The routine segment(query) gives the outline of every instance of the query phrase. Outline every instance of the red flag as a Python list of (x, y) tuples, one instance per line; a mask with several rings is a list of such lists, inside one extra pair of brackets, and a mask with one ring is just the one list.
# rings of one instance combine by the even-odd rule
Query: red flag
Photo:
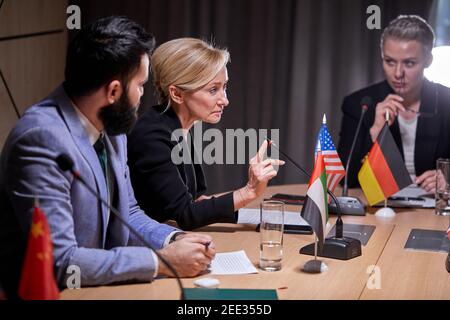
[(304, 205), (301, 212), (301, 216), (308, 222), (314, 231), (319, 241), (319, 250), (322, 250), (323, 243), (326, 232), (326, 227), (329, 217), (328, 213), (327, 192), (327, 179), (324, 159), (321, 151), (318, 151), (316, 157), (313, 173), (312, 173), (306, 195), (307, 195)]
[(45, 214), (36, 206), (35, 206), (29, 238), (19, 287), (19, 295), (22, 299), (29, 300), (48, 300), (59, 299), (59, 291), (56, 284), (53, 267), (53, 248), (50, 235), (50, 229), (47, 222)]
[(412, 181), (406, 168), (404, 161), (392, 135), (387, 123), (386, 123), (371, 148), (368, 156), (364, 162), (358, 174), (358, 179), (370, 206), (372, 206), (394, 194), (412, 183)]

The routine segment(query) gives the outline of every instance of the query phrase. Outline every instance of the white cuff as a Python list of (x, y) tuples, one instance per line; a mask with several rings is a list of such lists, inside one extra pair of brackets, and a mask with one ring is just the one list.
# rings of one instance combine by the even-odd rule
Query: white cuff
[(155, 279), (157, 277), (159, 269), (159, 261), (158, 257), (154, 251), (152, 250), (150, 250), (152, 256), (154, 261), (155, 271), (154, 269), (153, 279)]
[(172, 238), (176, 233), (180, 233), (182, 231), (178, 230), (174, 230), (176, 231), (172, 231), (166, 238), (163, 244), (163, 247), (167, 246), (170, 242), (170, 241)]

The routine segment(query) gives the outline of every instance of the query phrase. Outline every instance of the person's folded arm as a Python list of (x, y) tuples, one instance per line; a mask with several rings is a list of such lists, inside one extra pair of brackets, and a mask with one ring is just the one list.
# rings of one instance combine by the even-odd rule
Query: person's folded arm
[[(33, 201), (17, 194), (40, 196), (40, 207), (46, 215), (51, 232), (55, 270), (57, 281), (60, 286), (64, 288), (68, 276), (67, 269), (71, 264), (80, 268), (81, 286), (99, 285), (127, 281), (151, 281), (155, 272), (156, 263), (149, 249), (141, 247), (118, 247), (111, 250), (79, 245), (75, 232), (73, 204), (70, 197), (75, 183), (70, 173), (65, 173), (60, 170), (54, 160), (59, 153), (65, 153), (72, 157), (79, 156), (78, 151), (67, 146), (67, 142), (60, 138), (62, 127), (38, 127), (29, 130), (21, 135), (11, 144), (11, 148), (8, 152), (9, 156), (6, 160), (7, 166), (3, 172), (7, 172), (6, 183), (8, 187), (8, 194), (18, 220), (26, 237), (30, 228), (33, 209)], [(78, 205), (78, 209), (88, 206), (98, 205), (93, 197)], [(102, 229), (100, 225), (97, 229), (101, 238)], [(51, 145), (43, 141), (52, 141)]]
[(170, 140), (170, 133), (162, 126), (149, 125), (140, 127), (139, 131), (133, 131), (128, 140), (130, 165), (134, 191), (141, 207), (145, 212), (160, 221), (175, 220), (182, 229), (189, 230), (217, 222), (226, 222), (233, 223), (237, 221), (234, 213), (233, 194), (230, 193), (196, 202), (190, 193), (179, 172), (172, 158), (172, 152), (178, 152), (174, 148), (176, 143)]

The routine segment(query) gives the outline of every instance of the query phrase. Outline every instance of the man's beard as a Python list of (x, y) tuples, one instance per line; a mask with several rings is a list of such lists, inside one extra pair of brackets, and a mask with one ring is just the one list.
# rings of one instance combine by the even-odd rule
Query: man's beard
[(135, 124), (137, 120), (137, 107), (133, 107), (130, 102), (126, 94), (122, 94), (118, 101), (114, 103), (104, 107), (99, 111), (99, 117), (103, 124), (105, 130), (108, 135), (114, 136), (122, 134), (126, 134), (132, 129)]

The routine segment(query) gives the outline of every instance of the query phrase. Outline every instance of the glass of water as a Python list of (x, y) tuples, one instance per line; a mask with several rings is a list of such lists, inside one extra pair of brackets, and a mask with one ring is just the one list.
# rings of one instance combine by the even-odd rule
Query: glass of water
[(267, 271), (276, 271), (281, 269), (282, 258), (283, 254), (283, 242), (284, 220), (284, 203), (279, 201), (262, 201), (260, 209), (260, 269)]
[(436, 192), (435, 196), (436, 200), (435, 213), (438, 215), (442, 215), (446, 216), (450, 215), (450, 206), (449, 202), (450, 198), (450, 159), (443, 159), (441, 158), (437, 160), (436, 169)]

